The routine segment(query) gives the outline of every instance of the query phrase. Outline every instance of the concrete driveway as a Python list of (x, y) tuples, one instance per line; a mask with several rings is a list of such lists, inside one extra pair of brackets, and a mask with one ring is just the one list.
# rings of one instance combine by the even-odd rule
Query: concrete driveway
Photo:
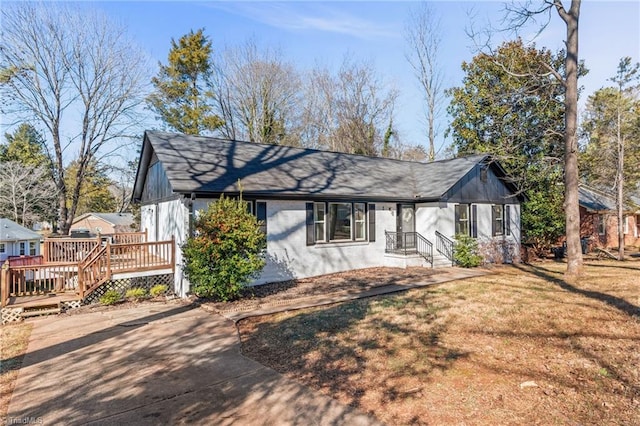
[(115, 424), (156, 425), (160, 424), (255, 425), (332, 425), (336, 424), (365, 425), (378, 424), (374, 419), (315, 392), (240, 354), (239, 338), (233, 322), (218, 315), (175, 303), (164, 304), (158, 303), (134, 308), (41, 319), (35, 321), (26, 356), (15, 387), (8, 414), (8, 422), (24, 423), (24, 419), (39, 420), (45, 425), (74, 424)]

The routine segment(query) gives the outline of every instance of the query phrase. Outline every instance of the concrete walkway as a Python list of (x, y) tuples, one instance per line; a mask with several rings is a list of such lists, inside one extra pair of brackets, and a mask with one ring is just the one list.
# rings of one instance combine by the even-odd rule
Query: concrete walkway
[(26, 356), (17, 381), (8, 412), (8, 422), (23, 424), (28, 419), (47, 425), (82, 424), (112, 424), (155, 425), (163, 424), (242, 425), (379, 425), (376, 420), (287, 378), (272, 370), (241, 355), (237, 331), (232, 321), (196, 308), (175, 303), (157, 303), (134, 308), (41, 319), (35, 321)]
[(75, 424), (121, 424), (150, 425), (166, 424), (265, 425), (379, 425), (376, 420), (287, 378), (241, 354), (239, 340), (234, 321), (247, 317), (328, 304), (437, 284), (487, 274), (486, 270), (451, 269), (412, 284), (379, 286), (368, 289), (302, 298), (261, 305), (251, 310), (223, 312), (224, 316), (178, 303), (149, 303), (136, 308), (90, 313), (35, 320), (28, 348), (9, 407), (8, 420), (17, 423), (26, 418), (41, 419), (44, 425)]

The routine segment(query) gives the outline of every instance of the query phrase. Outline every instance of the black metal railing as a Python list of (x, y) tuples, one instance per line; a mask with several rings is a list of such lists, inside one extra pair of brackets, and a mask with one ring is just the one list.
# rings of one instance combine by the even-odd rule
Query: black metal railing
[(453, 267), (455, 265), (454, 254), (455, 243), (453, 241), (436, 230), (435, 232), (436, 240), (436, 251), (443, 255), (450, 261)]
[(405, 255), (414, 254), (420, 255), (432, 265), (433, 265), (433, 244), (420, 234), (416, 232), (395, 232), (385, 231), (386, 242), (385, 253), (401, 254)]

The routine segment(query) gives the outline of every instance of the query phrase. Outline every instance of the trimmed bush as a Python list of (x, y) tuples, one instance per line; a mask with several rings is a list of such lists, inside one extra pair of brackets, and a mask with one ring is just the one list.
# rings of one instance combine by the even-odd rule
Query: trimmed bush
[(159, 284), (152, 287), (149, 292), (152, 297), (157, 297), (163, 295), (167, 292), (168, 288), (168, 286), (163, 284)]
[(477, 240), (467, 235), (460, 234), (455, 236), (454, 259), (457, 265), (467, 268), (479, 266), (482, 262), (482, 258), (479, 254), (478, 244)]
[(114, 290), (107, 290), (99, 299), (99, 303), (103, 305), (113, 305), (117, 303), (122, 299), (121, 295), (118, 291)]
[(146, 290), (143, 288), (138, 288), (131, 288), (126, 291), (125, 296), (126, 299), (132, 301), (136, 302), (146, 298), (147, 294)]
[(264, 266), (263, 251), (266, 247), (266, 235), (261, 231), (259, 221), (247, 209), (246, 203), (241, 199), (232, 199), (222, 195), (218, 201), (211, 203), (207, 210), (200, 213), (195, 221), (195, 236), (189, 238), (182, 248), (185, 261), (184, 271), (190, 282), (193, 293), (199, 297), (214, 298), (223, 301), (233, 300), (239, 297), (243, 288)]

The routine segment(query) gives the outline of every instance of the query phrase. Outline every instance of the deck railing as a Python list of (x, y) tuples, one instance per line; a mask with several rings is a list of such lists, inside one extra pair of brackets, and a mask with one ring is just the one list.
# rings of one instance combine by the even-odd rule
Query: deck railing
[(147, 231), (145, 228), (145, 231), (141, 232), (116, 233), (108, 236), (113, 244), (115, 244), (143, 243), (147, 241)]
[(43, 255), (45, 263), (77, 263), (82, 261), (95, 246), (101, 245), (101, 237), (87, 239), (73, 238), (49, 238), (45, 239), (43, 250)]
[(2, 306), (5, 306), (9, 297), (27, 296), (60, 292), (77, 289), (77, 264), (63, 263), (51, 263), (40, 265), (14, 266), (9, 267), (8, 265), (2, 268), (1, 274), (2, 288)]
[(32, 265), (10, 266), (7, 261), (0, 270), (0, 306), (6, 306), (9, 297), (41, 295), (72, 290), (77, 291), (80, 297), (84, 297), (116, 273), (131, 273), (165, 269), (175, 270), (175, 239), (164, 241), (121, 244), (112, 244), (108, 241), (103, 244), (95, 244), (92, 249), (83, 254), (84, 258), (80, 261), (70, 262), (46, 262), (41, 265)]

